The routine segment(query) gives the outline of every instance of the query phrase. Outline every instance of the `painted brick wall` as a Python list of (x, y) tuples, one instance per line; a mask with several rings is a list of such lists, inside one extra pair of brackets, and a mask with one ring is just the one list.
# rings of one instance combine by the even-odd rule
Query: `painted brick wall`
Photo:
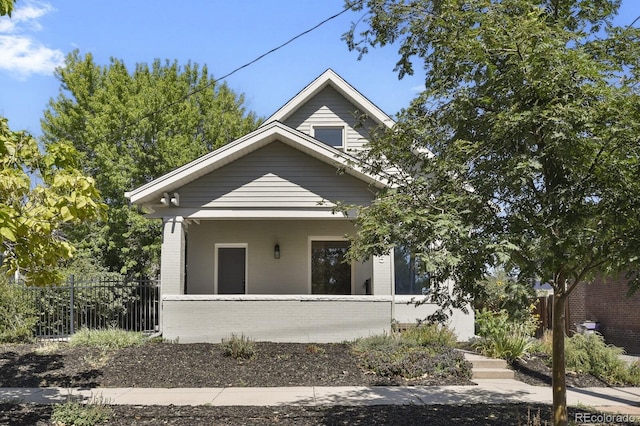
[(257, 341), (290, 342), (339, 342), (391, 331), (391, 297), (365, 296), (263, 296), (241, 295), (227, 296), (205, 295), (184, 295), (182, 296), (164, 296), (163, 301), (163, 337), (169, 340), (177, 340), (181, 343), (204, 342), (219, 343), (222, 338), (227, 338), (233, 333), (238, 335), (242, 334)]
[(570, 321), (574, 330), (574, 324), (587, 320), (595, 320), (601, 322), (601, 331), (607, 343), (623, 347), (629, 353), (640, 353), (640, 291), (628, 299), (626, 295), (628, 288), (627, 282), (623, 276), (605, 279), (599, 278), (593, 284), (577, 287), (570, 297)]

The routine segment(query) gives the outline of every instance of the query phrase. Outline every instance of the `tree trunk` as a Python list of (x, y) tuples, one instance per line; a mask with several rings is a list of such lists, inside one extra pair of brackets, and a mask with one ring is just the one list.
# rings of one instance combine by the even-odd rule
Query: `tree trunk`
[(557, 291), (554, 293), (553, 304), (552, 327), (552, 378), (553, 400), (553, 422), (555, 426), (566, 426), (568, 422), (566, 395), (565, 347), (565, 304), (567, 295), (563, 293), (559, 295)]

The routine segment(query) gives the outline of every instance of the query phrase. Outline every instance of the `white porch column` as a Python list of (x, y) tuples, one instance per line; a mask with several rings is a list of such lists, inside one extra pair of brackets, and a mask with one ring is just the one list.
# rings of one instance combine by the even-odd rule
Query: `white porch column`
[(184, 294), (185, 272), (185, 247), (186, 247), (184, 218), (181, 216), (163, 218), (163, 234), (161, 250), (161, 295), (179, 295)]
[(394, 278), (393, 263), (393, 258), (390, 253), (382, 256), (373, 256), (373, 295), (392, 295), (393, 293)]

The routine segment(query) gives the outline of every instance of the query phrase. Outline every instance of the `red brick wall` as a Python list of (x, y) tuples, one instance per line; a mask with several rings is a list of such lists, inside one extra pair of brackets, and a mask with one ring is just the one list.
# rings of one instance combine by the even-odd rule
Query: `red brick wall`
[(601, 325), (601, 331), (607, 343), (623, 347), (629, 353), (640, 353), (640, 290), (629, 299), (626, 295), (628, 288), (627, 281), (622, 277), (616, 278), (598, 279), (592, 284), (582, 284), (575, 288), (569, 298), (569, 312), (568, 316), (571, 329), (575, 330), (575, 325), (586, 320), (592, 320), (599, 321)]

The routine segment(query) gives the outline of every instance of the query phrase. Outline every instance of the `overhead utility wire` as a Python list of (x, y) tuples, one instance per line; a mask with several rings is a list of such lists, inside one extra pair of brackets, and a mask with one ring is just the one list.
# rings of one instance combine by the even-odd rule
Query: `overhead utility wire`
[(278, 46), (257, 57), (249, 62), (216, 79), (202, 87), (194, 90), (188, 93), (179, 99), (161, 107), (151, 112), (144, 115), (137, 120), (122, 126), (118, 131), (121, 132), (129, 127), (139, 123), (144, 120), (152, 116), (176, 105), (184, 101), (194, 95), (210, 87), (220, 81), (225, 79), (239, 71), (251, 65), (291, 43), (297, 39), (313, 31), (328, 22), (336, 18), (352, 8), (348, 6), (340, 12), (329, 17), (312, 27), (300, 33)]

